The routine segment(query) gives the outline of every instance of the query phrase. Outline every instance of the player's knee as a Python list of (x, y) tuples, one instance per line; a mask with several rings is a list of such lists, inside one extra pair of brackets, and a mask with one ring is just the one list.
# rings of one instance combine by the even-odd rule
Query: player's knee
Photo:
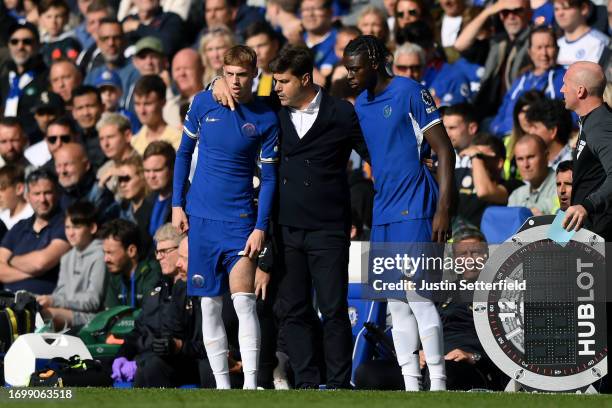
[(203, 319), (210, 318), (216, 318), (221, 316), (223, 303), (221, 295), (214, 297), (201, 297), (201, 307), (202, 315)]
[(243, 292), (240, 292), (232, 294), (232, 299), (236, 312), (239, 317), (242, 315), (251, 315), (256, 314), (256, 299), (255, 294)]

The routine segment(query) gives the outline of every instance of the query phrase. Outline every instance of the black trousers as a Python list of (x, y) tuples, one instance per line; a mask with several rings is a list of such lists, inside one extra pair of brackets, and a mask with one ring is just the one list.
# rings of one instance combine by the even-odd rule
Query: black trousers
[[(347, 305), (348, 277), (349, 237), (346, 231), (308, 230), (284, 226), (280, 226), (278, 235), (280, 269), (277, 269), (278, 279), (278, 289), (275, 312), (282, 326), (285, 346), (295, 378), (296, 387), (309, 387), (318, 386), (324, 377), (329, 388), (350, 388), (352, 337)], [(325, 373), (320, 373), (317, 349), (318, 338), (317, 334), (321, 325)], [(313, 307), (313, 288), (315, 293), (318, 308), (322, 315), (320, 321)]]

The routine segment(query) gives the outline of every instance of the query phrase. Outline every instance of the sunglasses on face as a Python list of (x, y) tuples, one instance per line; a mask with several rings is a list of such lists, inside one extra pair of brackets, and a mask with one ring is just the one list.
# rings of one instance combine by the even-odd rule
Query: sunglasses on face
[(9, 41), (10, 45), (16, 46), (17, 45), (20, 43), (22, 43), (27, 46), (32, 46), (34, 43), (34, 39), (32, 38), (11, 38)]
[(514, 16), (519, 16), (523, 14), (525, 10), (523, 7), (518, 7), (520, 8), (510, 9), (505, 9), (500, 11), (500, 14), (502, 18), (506, 18), (507, 17), (511, 14), (516, 15)]
[(132, 178), (130, 175), (120, 175), (122, 176), (118, 176), (117, 179), (118, 183), (125, 183), (129, 182)]
[(56, 144), (59, 139), (62, 143), (68, 143), (70, 142), (72, 138), (71, 135), (66, 134), (64, 135), (52, 136), (48, 136), (47, 139), (50, 144)]
[(397, 13), (397, 17), (402, 18), (409, 17), (407, 16), (418, 17), (419, 15), (419, 11), (416, 9), (409, 9), (411, 10), (402, 11), (398, 11)]

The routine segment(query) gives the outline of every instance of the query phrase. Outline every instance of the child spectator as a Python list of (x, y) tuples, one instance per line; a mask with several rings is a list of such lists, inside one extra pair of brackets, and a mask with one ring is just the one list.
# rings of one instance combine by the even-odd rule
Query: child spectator
[(64, 32), (69, 16), (69, 8), (65, 0), (42, 0), (38, 6), (38, 12), (40, 17), (39, 24), (43, 33), (41, 39), (42, 46), (41, 53), (46, 64), (49, 65), (51, 61), (62, 58), (66, 58), (75, 61), (78, 56), (81, 49), (81, 45), (74, 37), (74, 33), (71, 31)]
[(104, 289), (105, 273), (104, 254), (101, 240), (94, 238), (98, 228), (96, 221), (96, 208), (89, 202), (84, 201), (75, 203), (67, 209), (65, 221), (65, 232), (72, 249), (61, 258), (59, 275), (57, 286), (51, 295), (37, 296), (43, 318), (52, 319), (55, 328), (68, 327), (79, 327), (87, 324), (101, 307)]
[(0, 212), (0, 219), (5, 225), (8, 231), (18, 222), (24, 219), (29, 218), (34, 214), (31, 206), (25, 199), (25, 173), (22, 167), (8, 164), (0, 169), (0, 208), (3, 208)]

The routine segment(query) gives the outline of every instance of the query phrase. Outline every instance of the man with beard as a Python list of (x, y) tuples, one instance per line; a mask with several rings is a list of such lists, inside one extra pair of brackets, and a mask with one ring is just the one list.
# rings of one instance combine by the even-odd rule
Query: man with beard
[(52, 173), (44, 170), (35, 170), (26, 177), (27, 197), (34, 211), (33, 216), (18, 223), (7, 233), (0, 245), (0, 281), (6, 289), (13, 291), (24, 290), (37, 294), (48, 294), (52, 292), (56, 285), (59, 269), (59, 262), (62, 255), (71, 249), (64, 232), (64, 216), (58, 206), (58, 184), (56, 176)]

